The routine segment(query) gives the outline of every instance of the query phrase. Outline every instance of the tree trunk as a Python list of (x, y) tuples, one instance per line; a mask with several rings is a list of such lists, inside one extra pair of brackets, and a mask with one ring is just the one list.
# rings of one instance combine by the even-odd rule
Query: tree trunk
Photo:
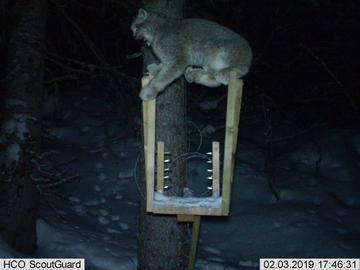
[(43, 67), (45, 40), (46, 0), (17, 0), (12, 3), (11, 18), (12, 22), (10, 30), (6, 74), (6, 111), (0, 137), (0, 144), (3, 150), (0, 154), (0, 164), (3, 172), (0, 176), (1, 183), (6, 189), (5, 207), (2, 233), (4, 239), (12, 246), (22, 252), (30, 254), (36, 251), (36, 223), (39, 201), (39, 193), (35, 183), (31, 176), (34, 167), (31, 161), (38, 151), (40, 142), (41, 126), (41, 105), (43, 90)]
[[(187, 233), (185, 224), (178, 223), (175, 216), (171, 216), (157, 215), (146, 213), (146, 198), (141, 198), (140, 217), (139, 258), (138, 269), (145, 270), (182, 270), (187, 268), (188, 256)], [(180, 155), (186, 152), (187, 140), (187, 136), (185, 128), (186, 105), (185, 84), (183, 79), (180, 79), (168, 86), (162, 94), (157, 97), (156, 134), (156, 141), (164, 141), (165, 145), (165, 151), (169, 151), (173, 160)], [(155, 1), (147, 1), (144, 9), (155, 10), (169, 16), (181, 18), (183, 15), (185, 0), (159, 0)], [(172, 189), (168, 192), (174, 195), (181, 195), (185, 182), (186, 168), (184, 162), (177, 162), (172, 165), (171, 179)], [(144, 49), (144, 67), (156, 61), (151, 53), (148, 49)], [(145, 180), (143, 177), (142, 182), (142, 194), (146, 194), (145, 189)]]

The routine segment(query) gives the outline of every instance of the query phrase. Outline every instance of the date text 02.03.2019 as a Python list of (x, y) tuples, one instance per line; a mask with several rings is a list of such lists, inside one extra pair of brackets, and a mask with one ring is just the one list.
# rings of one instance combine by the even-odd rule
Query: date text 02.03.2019
[(260, 270), (360, 270), (360, 258), (342, 258), (338, 259), (332, 258), (326, 258), (322, 259), (318, 258), (284, 258), (280, 259), (270, 258), (260, 259)]

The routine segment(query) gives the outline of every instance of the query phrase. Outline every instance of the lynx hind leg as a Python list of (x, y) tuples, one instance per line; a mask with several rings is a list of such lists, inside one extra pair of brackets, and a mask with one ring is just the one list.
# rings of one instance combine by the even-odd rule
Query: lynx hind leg
[(151, 87), (148, 85), (141, 89), (139, 96), (143, 101), (148, 101), (156, 98), (157, 94), (157, 91), (152, 87)]
[(186, 70), (184, 75), (187, 82), (192, 83), (196, 83), (209, 87), (217, 87), (221, 85), (220, 83), (216, 81), (214, 76), (213, 75), (213, 74), (201, 68), (196, 68), (188, 67)]
[(240, 78), (246, 74), (248, 70), (248, 68), (225, 68), (221, 70), (216, 72), (214, 76), (216, 81), (221, 84), (226, 85), (230, 84), (229, 83), (230, 71), (232, 70), (236, 72), (236, 77), (239, 78)]
[(157, 63), (153, 63), (147, 66), (147, 70), (149, 74), (149, 75), (156, 76), (160, 71), (162, 67), (162, 63), (156, 64)]

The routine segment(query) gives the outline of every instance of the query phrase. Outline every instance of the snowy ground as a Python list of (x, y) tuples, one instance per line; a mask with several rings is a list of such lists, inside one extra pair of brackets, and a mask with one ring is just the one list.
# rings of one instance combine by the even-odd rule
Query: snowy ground
[[(275, 200), (264, 172), (264, 154), (256, 139), (256, 129), (242, 127), (235, 174), (231, 215), (227, 218), (203, 218), (197, 269), (258, 269), (258, 258), (269, 257), (359, 257), (360, 251), (360, 155), (360, 134), (350, 130), (327, 130), (306, 138), (274, 161), (275, 173), (274, 186), (280, 197), (279, 201)], [(136, 138), (129, 138), (128, 133), (116, 119), (106, 112), (107, 104), (100, 99), (73, 96), (69, 98), (63, 107), (63, 118), (49, 134), (58, 138), (55, 144), (50, 144), (47, 150), (57, 150), (53, 157), (58, 165), (80, 175), (81, 179), (55, 190), (48, 190), (44, 196), (38, 227), (39, 235), (38, 257), (85, 257), (88, 270), (136, 269), (137, 237), (138, 190), (134, 176), (140, 145)], [(194, 159), (190, 165), (189, 173), (195, 186), (205, 178), (206, 165)], [(11, 250), (0, 238), (0, 257), (23, 256)]]

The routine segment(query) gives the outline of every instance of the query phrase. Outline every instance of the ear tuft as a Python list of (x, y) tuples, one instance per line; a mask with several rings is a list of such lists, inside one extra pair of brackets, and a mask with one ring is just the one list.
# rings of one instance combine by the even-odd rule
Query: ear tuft
[(143, 9), (139, 9), (138, 14), (139, 17), (143, 19), (146, 19), (148, 15), (147, 11)]

